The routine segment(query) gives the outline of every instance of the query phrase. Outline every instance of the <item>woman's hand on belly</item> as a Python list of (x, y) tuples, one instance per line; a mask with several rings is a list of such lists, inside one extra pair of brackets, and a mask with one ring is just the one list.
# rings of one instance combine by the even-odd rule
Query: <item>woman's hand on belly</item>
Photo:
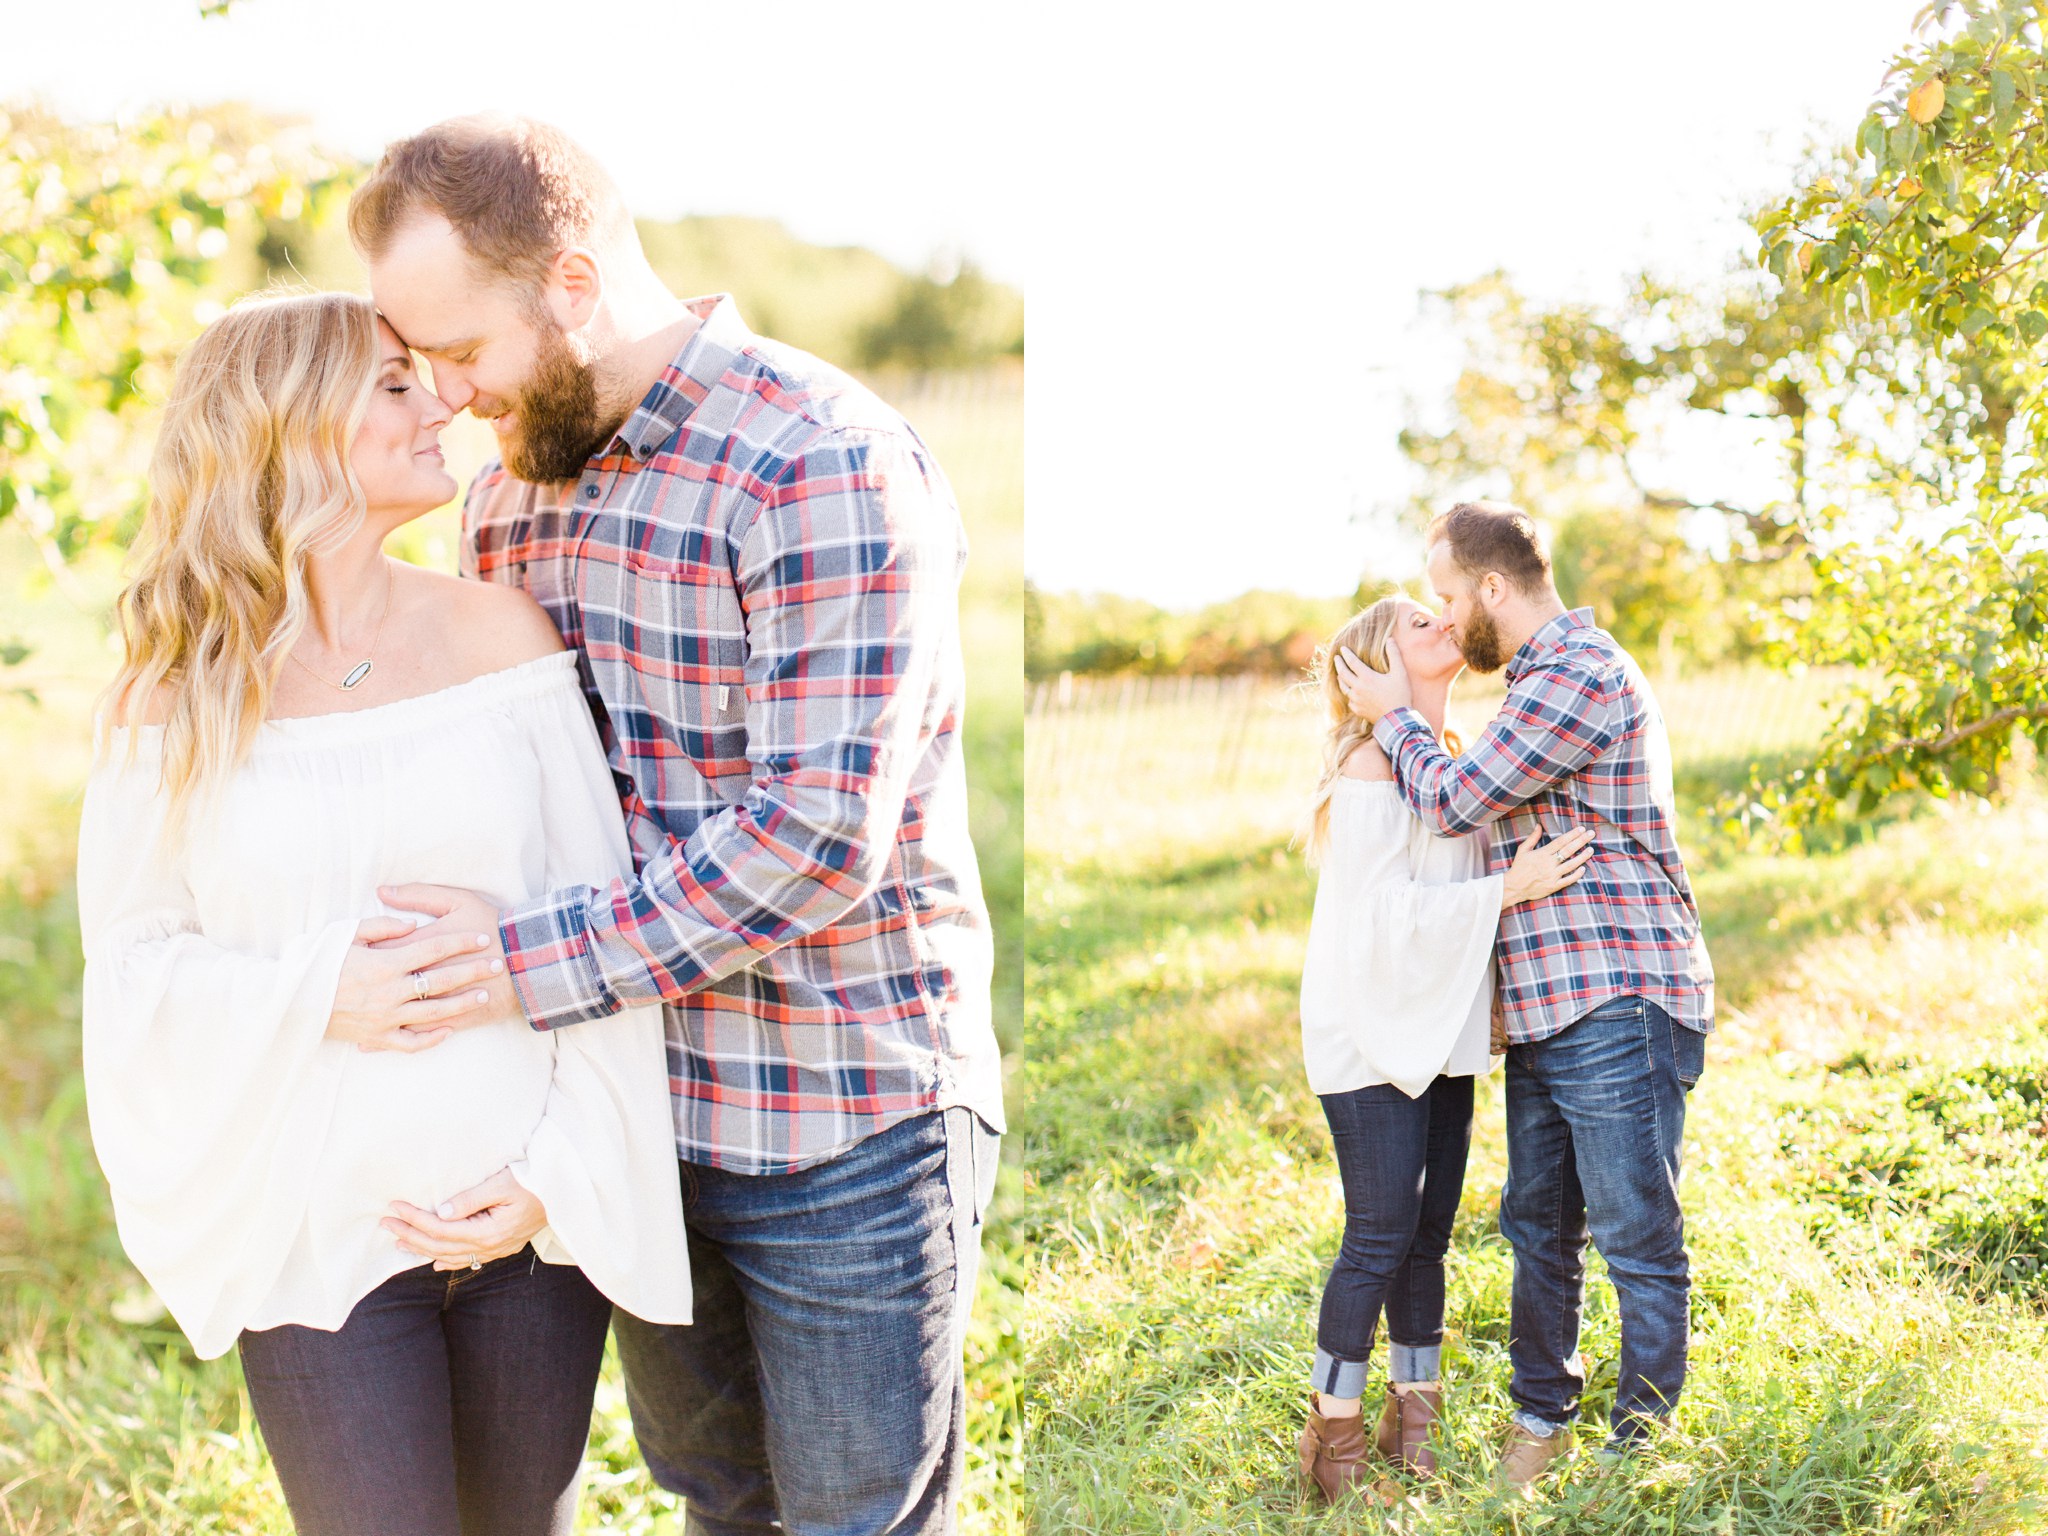
[(379, 1223), (397, 1238), (399, 1249), (434, 1259), (435, 1270), (456, 1270), (516, 1253), (548, 1224), (543, 1202), (516, 1181), (508, 1170), (501, 1170), (480, 1184), (443, 1202), (438, 1214), (401, 1201), (390, 1204), (391, 1215)]
[(420, 1052), (442, 1043), (452, 1030), (483, 1019), (492, 977), (504, 980), (505, 962), (479, 953), (496, 941), (483, 932), (444, 932), (422, 941), (410, 919), (370, 918), (359, 925), (340, 972), (325, 1038), (355, 1045), (359, 1051)]

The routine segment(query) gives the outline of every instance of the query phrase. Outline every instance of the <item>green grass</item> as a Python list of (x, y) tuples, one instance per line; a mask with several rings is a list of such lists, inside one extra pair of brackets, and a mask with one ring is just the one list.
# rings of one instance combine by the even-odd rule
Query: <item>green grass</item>
[[(0, 1189), (0, 1529), (11, 1533), (284, 1532), (290, 1527), (247, 1406), (235, 1357), (199, 1363), (121, 1254), (88, 1136), (77, 1059), (79, 957), (71, 893), (60, 886), (41, 894), (0, 891)], [(1015, 1323), (1022, 1267), (1018, 1237), (999, 1215), (989, 1228), (975, 1326), (969, 1345), (972, 1491), (964, 1529), (1002, 1533), (1020, 1528), (1016, 1492), (1022, 1434)], [(581, 1529), (666, 1533), (679, 1529), (678, 1502), (653, 1487), (636, 1454), (615, 1361), (608, 1357), (590, 1444)], [(1002, 1199), (1013, 1203), (1018, 1174), (1005, 1168)]]
[[(1696, 1284), (1692, 1372), (1674, 1433), (1604, 1477), (1582, 1456), (1528, 1502), (1496, 1496), (1485, 1482), (1506, 1413), (1509, 1253), (1494, 1224), (1504, 1158), (1498, 1074), (1482, 1084), (1471, 1170), (1453, 1247), (1445, 1371), (1451, 1391), (1451, 1450), (1441, 1491), (1390, 1516), (1304, 1504), (1293, 1472), (1318, 1294), (1341, 1228), (1341, 1201), (1321, 1114), (1301, 1075), (1295, 1006), (1314, 879), (1285, 847), (1291, 795), (1239, 796), (1226, 813), (1200, 784), (1178, 796), (1171, 781), (1066, 783), (1044, 803), (1031, 741), (1027, 1044), (1020, 1106), (1027, 1178), (1017, 1222), (1032, 1255), (1024, 1325), (1030, 1425), (1025, 1498), (1039, 1533), (1098, 1532), (2022, 1532), (2048, 1523), (2048, 1318), (2039, 1276), (2048, 1200), (2041, 1098), (2048, 1065), (2048, 799), (2030, 782), (1997, 807), (1934, 807), (1828, 857), (1770, 858), (1716, 844), (1694, 863), (1724, 1001), (1687, 1127), (1685, 1195)], [(1595, 1259), (1583, 1341), (1589, 1374), (1580, 1438), (1598, 1438), (1613, 1396), (1618, 1335), (1612, 1294)], [(1788, 748), (1674, 718), (1674, 736), (1694, 728), (1689, 793), (1703, 798), (1736, 779), (1756, 751)], [(1142, 714), (1124, 728), (1158, 748)]]
[[(102, 613), (118, 578), (109, 564), (88, 565), (57, 590), (17, 529), (0, 523), (0, 641), (19, 636), (36, 648), (26, 665), (0, 674), (0, 761), (9, 789), (0, 799), (0, 1536), (111, 1536), (115, 1533), (285, 1532), (291, 1528), (247, 1405), (235, 1359), (199, 1363), (122, 1256), (87, 1131), (78, 1062), (80, 960), (70, 873), (91, 700), (112, 665)], [(998, 944), (997, 1030), (1013, 1063), (1022, 1024), (1021, 376), (1013, 371), (956, 380), (896, 380), (885, 386), (948, 467), (974, 544), (962, 606), (971, 687), (966, 736), (972, 825)], [(1021, 1532), (1022, 1380), (1018, 1325), (1026, 1251), (1008, 1215), (1023, 1180), (1011, 1153), (985, 1235), (981, 1287), (968, 1343), (969, 1479), (962, 1529), (980, 1536)], [(680, 1530), (679, 1502), (653, 1487), (636, 1454), (615, 1361), (606, 1361), (588, 1455), (581, 1529), (639, 1534)], [(454, 515), (444, 511), (409, 532), (407, 555), (444, 568), (453, 562)], [(488, 451), (477, 434), (449, 432), (458, 474)], [(33, 687), (35, 704), (8, 690)]]

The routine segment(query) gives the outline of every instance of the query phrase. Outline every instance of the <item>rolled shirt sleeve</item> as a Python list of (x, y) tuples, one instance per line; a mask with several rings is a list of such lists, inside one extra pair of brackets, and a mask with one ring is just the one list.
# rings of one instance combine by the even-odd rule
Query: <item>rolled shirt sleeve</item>
[(1490, 824), (1598, 758), (1614, 741), (1621, 723), (1611, 684), (1598, 673), (1563, 661), (1531, 668), (1511, 685), (1501, 709), (1473, 746), (1454, 758), (1444, 750), (1424, 718), (1410, 707), (1393, 709), (1376, 724), (1373, 736), (1391, 762), (1402, 797), (1419, 819), (1437, 835), (1460, 835)]

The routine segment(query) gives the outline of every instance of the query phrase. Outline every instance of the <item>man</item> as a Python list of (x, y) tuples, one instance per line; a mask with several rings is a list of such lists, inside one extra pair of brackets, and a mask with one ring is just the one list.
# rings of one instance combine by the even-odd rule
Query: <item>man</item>
[[(383, 315), (428, 361), (445, 404), (492, 421), (502, 454), (472, 485), (463, 516), (465, 573), (525, 587), (576, 649), (625, 808), (638, 874), (607, 889), (568, 889), (502, 913), (479, 894), (405, 886), (386, 899), (437, 918), (430, 931), (495, 933), (508, 969), (486, 1014), (553, 1030), (657, 999), (668, 1006), (670, 1072), (696, 1303), (692, 1327), (614, 1318), (637, 1438), (655, 1480), (686, 1497), (691, 1533), (951, 1531), (964, 1466), (962, 1340), (1003, 1111), (988, 994), (993, 952), (967, 824), (957, 592), (965, 535), (945, 477), (908, 424), (843, 372), (747, 331), (728, 296), (677, 301), (649, 267), (618, 191), (599, 165), (556, 130), (522, 119), (448, 121), (391, 146), (350, 205), (350, 228)], [(499, 1180), (416, 1224), (430, 1238), (477, 1231), (517, 1202)]]
[(1522, 1488), (1567, 1449), (1584, 1379), (1578, 1350), (1588, 1230), (1614, 1281), (1622, 1323), (1620, 1377), (1607, 1452), (1623, 1451), (1672, 1412), (1685, 1379), (1690, 1278), (1677, 1187), (1686, 1095), (1701, 1073), (1713, 1009), (1713, 981), (1693, 894), (1677, 845), (1671, 760), (1663, 719), (1639, 667), (1584, 609), (1567, 611), (1554, 589), (1549, 559), (1532, 519), (1510, 505), (1463, 503), (1437, 519), (1426, 534), (1429, 579), (1442, 605), (1442, 622), (1475, 672), (1506, 671), (1509, 688), (1502, 709), (1474, 746), (1453, 760), (1413, 708), (1397, 654), (1388, 674), (1339, 660), (1352, 708), (1372, 721), (1406, 804), (1440, 836), (1497, 823), (1491, 861), (1498, 872), (1527, 838), (1591, 827), (1596, 851), (1578, 884), (1504, 912), (1498, 948), (1499, 1003), (1507, 1037), (1508, 1178), (1501, 1199), (1501, 1227), (1515, 1251), (1510, 1343), (1516, 1410), (1498, 1470), (1503, 1482)]

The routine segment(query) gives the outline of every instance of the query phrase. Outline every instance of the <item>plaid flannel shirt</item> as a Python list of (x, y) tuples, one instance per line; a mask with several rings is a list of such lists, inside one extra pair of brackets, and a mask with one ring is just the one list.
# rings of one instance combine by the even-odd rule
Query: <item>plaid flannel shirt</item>
[(967, 540), (945, 475), (903, 418), (844, 373), (747, 330), (728, 295), (690, 301), (701, 323), (613, 439), (566, 485), (523, 484), (494, 462), (479, 474), (464, 505), (464, 573), (525, 588), (550, 613), (578, 660), (625, 811), (638, 874), (602, 889), (561, 889), (500, 916), (511, 976), (533, 1025), (553, 1029), (656, 1000), (666, 1004), (670, 1078), (681, 1158), (739, 1172), (769, 1174), (808, 1167), (909, 1116), (962, 1103), (1001, 1128), (999, 1059), (990, 1016), (991, 937), (970, 836), (960, 730), (965, 686), (956, 600)]
[(1678, 846), (1670, 750), (1662, 715), (1640, 669), (1611, 636), (1593, 626), (1591, 609), (1577, 609), (1549, 620), (1520, 648), (1507, 667), (1508, 693), (1499, 712), (1474, 745), (1453, 760), (1414, 709), (1394, 709), (1377, 724), (1375, 738), (1389, 757), (1402, 797), (1424, 824), (1439, 835), (1461, 834), (1492, 823), (1491, 869), (1503, 872), (1524, 840), (1540, 831), (1551, 837), (1583, 825), (1594, 832), (1593, 855), (1579, 881), (1546, 898), (1516, 905), (1503, 914), (1497, 950), (1499, 984), (1509, 1040), (1525, 1044), (1558, 1033), (1608, 999), (1636, 995), (1660, 1006), (1678, 1022), (1705, 1034), (1712, 1029), (1713, 979), (1695, 900)]

